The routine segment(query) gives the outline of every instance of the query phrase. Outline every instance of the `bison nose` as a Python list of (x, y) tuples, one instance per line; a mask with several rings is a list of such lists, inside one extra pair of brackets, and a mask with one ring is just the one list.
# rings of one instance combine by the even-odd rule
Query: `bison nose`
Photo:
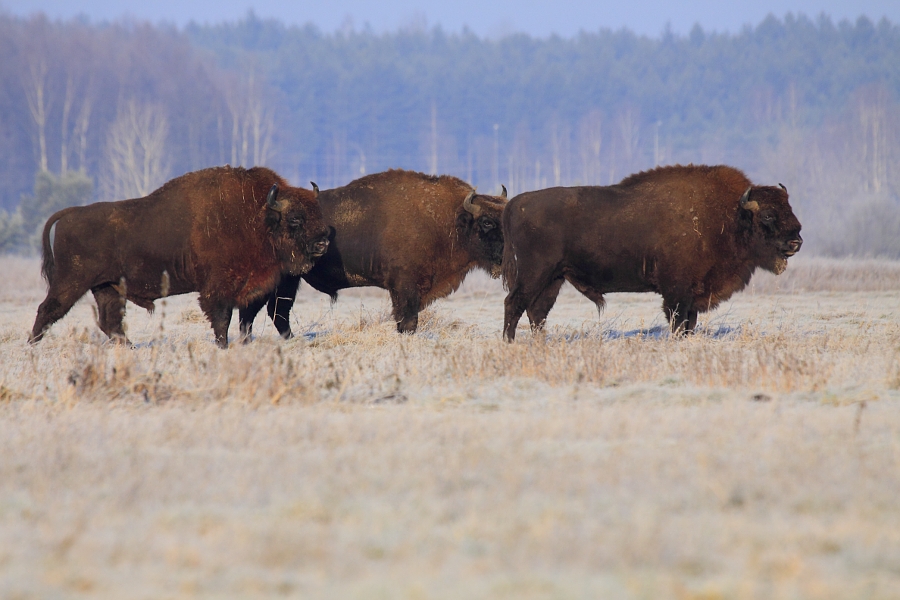
[(791, 240), (787, 243), (788, 248), (791, 255), (796, 254), (799, 250), (802, 244), (802, 239), (798, 237), (798, 238)]
[(312, 245), (310, 249), (310, 253), (315, 256), (321, 256), (325, 254), (327, 250), (329, 244), (328, 240), (321, 240), (316, 242)]

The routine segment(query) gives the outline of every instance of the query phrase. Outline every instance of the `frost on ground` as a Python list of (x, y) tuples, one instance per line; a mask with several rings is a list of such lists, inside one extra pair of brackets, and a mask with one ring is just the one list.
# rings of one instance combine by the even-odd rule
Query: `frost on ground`
[(322, 598), (895, 598), (900, 581), (900, 267), (892, 262), (797, 260), (781, 278), (757, 276), (750, 289), (701, 319), (705, 329), (685, 340), (666, 335), (659, 297), (649, 294), (610, 294), (604, 314), (567, 286), (541, 335), (532, 336), (524, 322), (515, 345), (500, 341), (504, 294), (498, 283), (480, 275), (423, 314), (417, 335), (400, 337), (393, 331), (386, 294), (378, 290), (346, 290), (337, 304), (304, 286), (292, 317), (297, 338), (284, 343), (260, 313), (254, 342), (219, 351), (194, 296), (169, 298), (151, 315), (130, 305), (126, 319), (134, 350), (109, 344), (94, 323), (90, 298), (83, 300), (33, 348), (24, 342), (44, 292), (37, 260), (1, 258), (0, 310), (0, 598), (242, 598), (248, 596)]

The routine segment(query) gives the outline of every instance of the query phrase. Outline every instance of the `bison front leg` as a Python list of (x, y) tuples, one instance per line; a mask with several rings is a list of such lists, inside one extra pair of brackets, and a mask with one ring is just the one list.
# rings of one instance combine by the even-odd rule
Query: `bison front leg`
[(686, 301), (677, 301), (666, 299), (664, 301), (663, 308), (670, 325), (671, 330), (674, 335), (685, 335), (692, 334), (696, 326), (698, 315), (698, 311), (694, 309), (690, 300)]
[(228, 330), (232, 316), (233, 308), (230, 304), (225, 303), (220, 300), (213, 300), (207, 297), (201, 296), (200, 301), (201, 308), (211, 324), (213, 329), (217, 345), (223, 349), (228, 347)]
[(399, 333), (416, 333), (418, 322), (418, 315), (421, 304), (421, 299), (418, 291), (414, 288), (406, 288), (398, 289), (392, 288), (390, 292), (393, 308), (393, 317), (397, 324), (397, 329)]
[(123, 322), (125, 311), (125, 300), (111, 284), (108, 284), (91, 289), (98, 307), (98, 324), (101, 329), (111, 340), (131, 345), (124, 331)]

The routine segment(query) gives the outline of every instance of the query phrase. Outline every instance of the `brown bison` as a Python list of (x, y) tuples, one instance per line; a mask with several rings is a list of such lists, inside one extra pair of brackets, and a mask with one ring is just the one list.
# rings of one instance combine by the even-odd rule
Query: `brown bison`
[[(315, 289), (336, 299), (339, 290), (352, 287), (374, 286), (389, 290), (398, 331), (403, 333), (416, 331), (419, 312), (435, 300), (454, 292), (472, 269), (481, 268), (497, 276), (504, 251), (499, 219), (506, 202), (505, 188), (502, 196), (477, 195), (471, 186), (456, 177), (427, 175), (403, 170), (390, 170), (360, 178), (343, 187), (322, 191), (318, 196), (325, 220), (334, 232), (327, 252), (303, 278)], [(239, 312), (242, 334), (249, 337), (254, 317), (267, 301), (268, 312), (280, 334), (287, 339), (292, 335), (288, 318), (301, 277), (284, 277), (275, 293), (250, 304)]]
[(124, 298), (152, 312), (156, 298), (198, 291), (200, 306), (212, 325), (218, 345), (227, 347), (227, 331), (234, 307), (241, 307), (273, 291), (284, 273), (301, 275), (328, 249), (328, 232), (313, 191), (290, 187), (280, 176), (266, 168), (243, 169), (225, 166), (188, 173), (169, 182), (146, 197), (63, 209), (49, 218), (43, 232), (43, 274), (49, 285), (47, 297), (39, 306), (30, 341), (39, 341), (50, 325), (63, 317), (77, 300), (90, 290), (98, 305), (99, 327), (112, 339), (127, 341), (123, 328)]
[(555, 188), (520, 194), (510, 201), (503, 215), (504, 250), (503, 275), (506, 288), (504, 337), (512, 342), (521, 313), (526, 310), (533, 328), (541, 328), (565, 280), (603, 309), (603, 294), (610, 292), (656, 292), (663, 296), (663, 308), (673, 332), (692, 332), (699, 312), (710, 310), (746, 286), (758, 266), (779, 275), (801, 246), (800, 225), (789, 204), (785, 187), (754, 186), (741, 171), (727, 166), (688, 166), (663, 167), (633, 175), (612, 186)]

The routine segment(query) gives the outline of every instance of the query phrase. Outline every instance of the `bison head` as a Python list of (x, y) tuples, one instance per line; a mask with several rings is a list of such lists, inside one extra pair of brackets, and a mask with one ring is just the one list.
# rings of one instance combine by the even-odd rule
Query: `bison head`
[(315, 193), (299, 188), (286, 188), (281, 191), (276, 183), (271, 189), (266, 199), (266, 223), (274, 242), (276, 252), (286, 271), (294, 275), (302, 275), (311, 269), (315, 260), (325, 254), (328, 248), (330, 231), (324, 220)]
[(458, 238), (469, 253), (472, 260), (480, 267), (491, 273), (494, 278), (499, 277), (503, 251), (503, 238), (500, 219), (507, 200), (506, 187), (502, 186), (503, 190), (500, 196), (479, 195), (473, 190), (467, 195), (457, 213), (457, 228)]
[(789, 203), (787, 189), (780, 183), (778, 187), (770, 186), (749, 187), (740, 199), (739, 203), (742, 219), (749, 229), (755, 253), (761, 267), (776, 274), (782, 273), (787, 268), (787, 259), (798, 252), (802, 244), (802, 239), (800, 235), (801, 224), (793, 212)]

